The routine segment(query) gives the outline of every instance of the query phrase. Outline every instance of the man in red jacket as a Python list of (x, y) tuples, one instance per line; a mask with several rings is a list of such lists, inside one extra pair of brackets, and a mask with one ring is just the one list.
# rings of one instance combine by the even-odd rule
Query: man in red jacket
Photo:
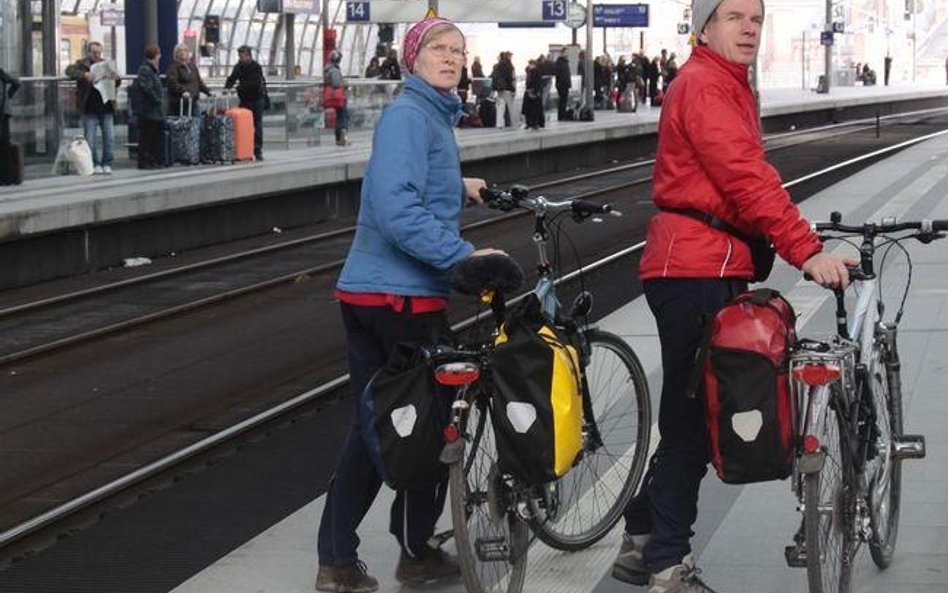
[[(783, 188), (778, 173), (765, 159), (754, 96), (748, 82), (748, 67), (755, 62), (764, 18), (763, 0), (693, 0), (693, 25), (699, 43), (669, 88), (661, 114), (652, 197), (661, 211), (649, 222), (646, 247), (640, 266), (645, 295), (656, 318), (662, 350), (663, 380), (659, 419), (661, 439), (640, 492), (625, 511), (626, 525), (622, 547), (613, 568), (614, 578), (649, 587), (649, 593), (695, 593), (712, 591), (697, 578), (690, 545), (700, 482), (710, 461), (707, 431), (699, 400), (686, 395), (703, 329), (700, 320), (715, 313), (732, 297), (744, 291), (754, 271), (750, 249), (744, 241), (718, 228), (721, 220), (747, 236), (767, 236), (781, 257), (827, 287), (847, 285), (847, 261), (823, 252), (821, 243)], [(701, 214), (718, 219), (713, 226)]]

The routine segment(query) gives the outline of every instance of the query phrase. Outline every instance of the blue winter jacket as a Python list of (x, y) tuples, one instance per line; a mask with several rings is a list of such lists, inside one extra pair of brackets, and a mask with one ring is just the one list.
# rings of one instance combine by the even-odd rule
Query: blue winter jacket
[(372, 153), (364, 175), (356, 233), (337, 286), (343, 291), (383, 293), (407, 296), (448, 296), (450, 289), (448, 272), (453, 265), (471, 254), (474, 247), (459, 236), (459, 218), (465, 199), (459, 153), (454, 134), (454, 123), (460, 112), (460, 102), (456, 95), (441, 93), (416, 76), (409, 76), (402, 93), (383, 113), (374, 133)]

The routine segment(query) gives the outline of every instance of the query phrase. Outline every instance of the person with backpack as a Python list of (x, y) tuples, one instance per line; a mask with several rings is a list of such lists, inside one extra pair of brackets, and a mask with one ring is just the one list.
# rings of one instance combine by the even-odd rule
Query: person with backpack
[(700, 397), (689, 396), (697, 353), (705, 332), (702, 322), (723, 307), (726, 302), (745, 291), (755, 272), (750, 245), (722, 227), (771, 240), (779, 256), (826, 287), (846, 287), (848, 261), (823, 251), (823, 245), (781, 185), (779, 174), (766, 160), (761, 138), (754, 95), (748, 81), (748, 67), (756, 60), (764, 17), (764, 0), (692, 0), (693, 26), (698, 42), (689, 60), (682, 66), (667, 95), (659, 123), (659, 142), (654, 175), (653, 200), (660, 211), (650, 219), (640, 270), (645, 296), (657, 323), (662, 356), (663, 378), (659, 418), (660, 440), (640, 490), (625, 510), (625, 533), (612, 573), (619, 580), (649, 587), (649, 593), (705, 593), (713, 591), (698, 578), (690, 543), (697, 514), (698, 492), (710, 458), (709, 438)]
[[(449, 336), (450, 330), (445, 312), (450, 291), (449, 271), (466, 258), (504, 252), (492, 249), (478, 249), (460, 236), (459, 219), (466, 200), (479, 202), (484, 180), (462, 178), (459, 151), (453, 128), (463, 106), (454, 92), (467, 56), (464, 36), (452, 22), (438, 17), (421, 20), (407, 32), (402, 50), (408, 76), (402, 91), (383, 113), (375, 129), (372, 152), (364, 174), (355, 236), (337, 285), (346, 338), (351, 386), (357, 402), (373, 375), (388, 362), (399, 343), (429, 345)], [(379, 587), (359, 558), (357, 528), (377, 495), (383, 480), (364, 443), (359, 413), (356, 409), (328, 492), (318, 534), (318, 565), (315, 590), (339, 593), (370, 593)], [(461, 574), (457, 562), (445, 552), (428, 544), (443, 509), (447, 488), (447, 466), (443, 466), (443, 475), (431, 487), (409, 490), (397, 489), (390, 516), (390, 532), (396, 537), (401, 553), (395, 575), (399, 582), (411, 586), (457, 578)]]
[(350, 143), (348, 135), (349, 117), (349, 112), (344, 79), (340, 66), (343, 54), (337, 50), (333, 50), (330, 54), (330, 63), (326, 67), (324, 73), (324, 109), (336, 109), (336, 116), (334, 130), (336, 144), (340, 146), (346, 146)]

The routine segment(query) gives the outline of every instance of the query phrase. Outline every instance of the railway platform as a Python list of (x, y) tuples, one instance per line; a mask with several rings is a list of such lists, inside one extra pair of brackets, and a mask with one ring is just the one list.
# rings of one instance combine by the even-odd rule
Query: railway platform
[[(319, 439), (333, 441), (344, 428), (325, 418), (291, 428), (257, 445), (250, 454), (227, 458), (165, 491), (158, 492), (43, 550), (0, 571), (0, 591), (7, 593), (170, 593), (302, 593), (312, 591), (315, 574), (315, 536), (324, 496), (305, 496), (309, 489), (324, 492), (333, 463)], [(926, 435), (928, 458), (905, 463), (899, 541), (894, 562), (887, 571), (877, 571), (863, 547), (856, 566), (855, 592), (941, 593), (948, 588), (948, 428), (943, 420), (948, 410), (943, 379), (948, 348), (948, 250), (944, 241), (930, 245), (906, 244), (913, 256), (914, 273), (900, 330), (906, 431)], [(694, 546), (705, 580), (719, 591), (733, 593), (804, 593), (807, 589), (805, 571), (786, 567), (782, 554), (800, 520), (787, 481), (738, 487), (722, 484), (712, 475), (703, 482)], [(948, 218), (948, 135), (944, 134), (899, 153), (804, 201), (800, 206), (808, 220), (824, 220), (836, 209), (849, 222), (893, 216), (904, 219)], [(567, 555), (543, 549), (538, 542), (530, 549), (527, 592), (616, 593), (635, 589), (611, 579), (608, 573), (621, 536), (618, 528), (591, 549)], [(642, 297), (638, 298), (601, 320), (600, 325), (630, 341), (647, 370), (655, 411), (661, 382), (655, 325)], [(803, 336), (832, 332), (831, 294), (802, 280), (798, 272), (779, 262), (768, 284), (789, 297), (799, 315), (798, 330)], [(386, 593), (406, 590), (393, 579), (398, 552), (386, 530), (391, 493), (384, 489), (360, 529), (360, 553)], [(907, 277), (904, 261), (893, 252), (885, 276), (884, 293), (895, 310)], [(284, 498), (291, 490), (301, 502), (274, 509), (273, 499)], [(459, 582), (424, 590), (462, 593), (463, 585)]]

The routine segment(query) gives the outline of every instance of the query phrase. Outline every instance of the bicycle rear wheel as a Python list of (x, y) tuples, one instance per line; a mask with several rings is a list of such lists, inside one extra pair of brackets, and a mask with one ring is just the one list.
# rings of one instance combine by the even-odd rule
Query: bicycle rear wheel
[(870, 554), (875, 564), (881, 569), (887, 568), (891, 563), (896, 544), (900, 509), (901, 481), (901, 461), (894, 456), (894, 441), (903, 434), (903, 423), (902, 404), (900, 388), (891, 390), (880, 350), (874, 350), (874, 359), (869, 378), (873, 402), (876, 412), (876, 457), (870, 460), (866, 469), (868, 501), (872, 531), (869, 541)]
[(476, 399), (469, 409), (465, 432), (465, 452), (462, 460), (451, 465), (449, 469), (451, 510), (459, 562), (468, 593), (518, 593), (522, 590), (525, 574), (529, 535), (528, 524), (517, 515), (512, 493), (497, 469), (496, 445), (486, 403)]
[(541, 487), (543, 495), (531, 500), (531, 527), (538, 538), (551, 547), (567, 551), (584, 549), (604, 537), (616, 524), (641, 481), (648, 454), (651, 423), (650, 398), (646, 376), (636, 355), (623, 339), (613, 334), (592, 328), (584, 334), (590, 348), (590, 360), (584, 371), (599, 436), (598, 442), (590, 432), (590, 425), (584, 421), (583, 448), (579, 461), (563, 478)]
[(844, 420), (838, 415), (839, 405), (833, 401), (827, 408), (822, 434), (818, 435), (821, 450), (825, 455), (822, 470), (804, 475), (804, 519), (806, 535), (806, 552), (809, 593), (848, 593), (851, 587), (852, 559), (855, 545), (854, 532), (855, 487), (852, 463), (845, 432), (846, 426)]

